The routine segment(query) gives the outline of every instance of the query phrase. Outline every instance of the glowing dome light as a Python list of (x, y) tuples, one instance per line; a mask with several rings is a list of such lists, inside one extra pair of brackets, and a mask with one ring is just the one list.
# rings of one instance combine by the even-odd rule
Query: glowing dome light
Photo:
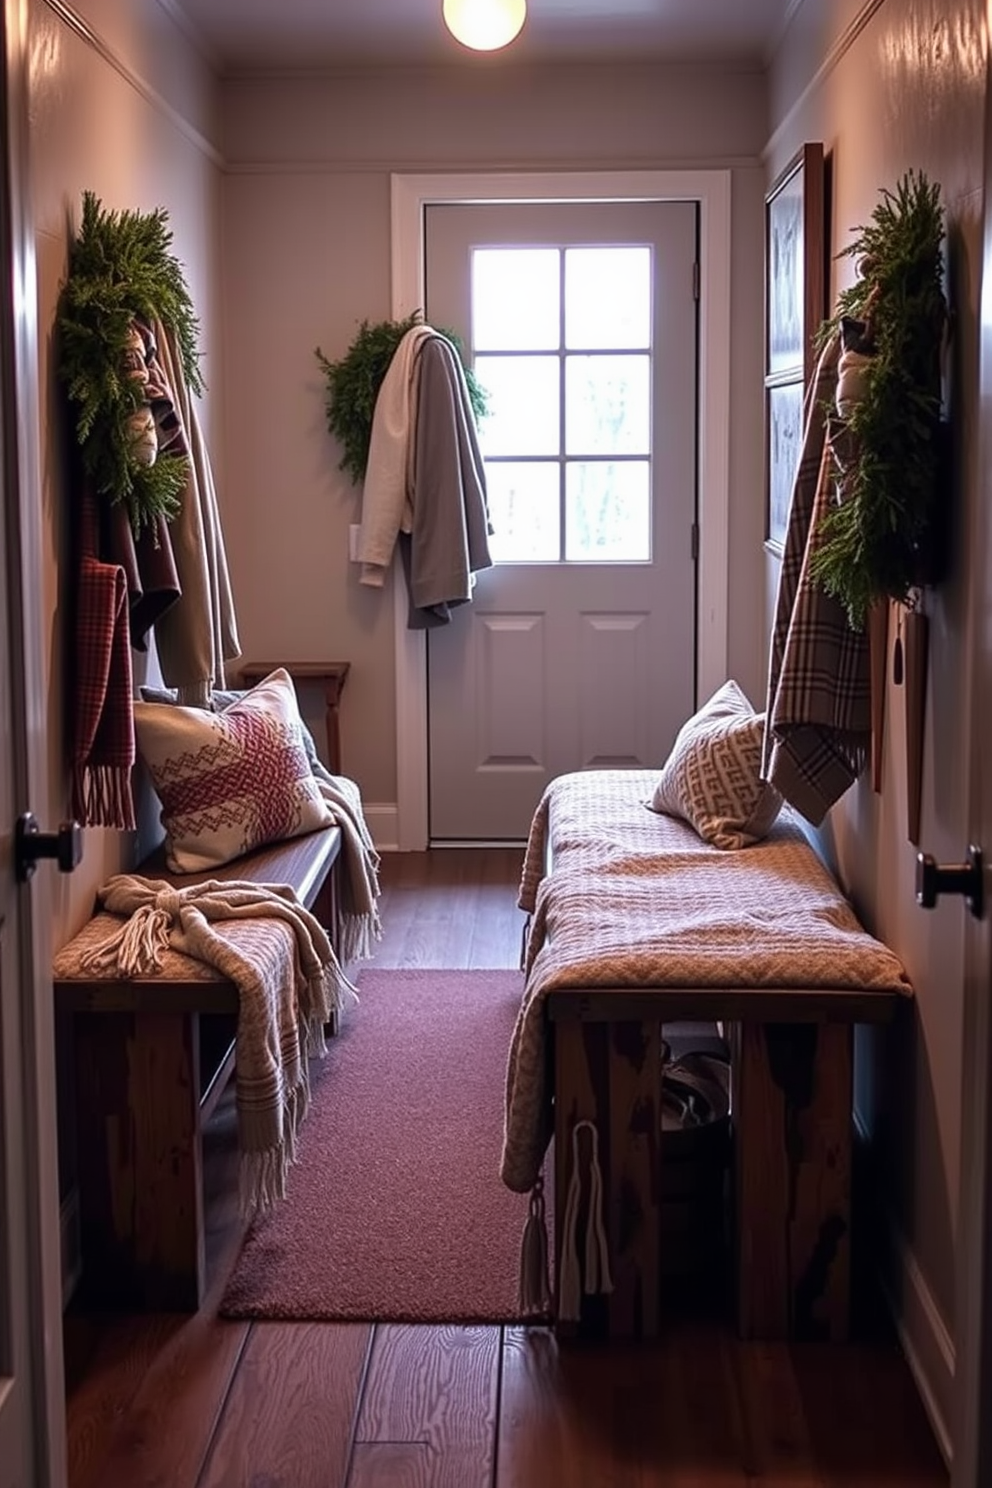
[(526, 16), (526, 0), (443, 0), (442, 10), (445, 23), (455, 39), (471, 49), (487, 51), (500, 49), (510, 43), (520, 32)]

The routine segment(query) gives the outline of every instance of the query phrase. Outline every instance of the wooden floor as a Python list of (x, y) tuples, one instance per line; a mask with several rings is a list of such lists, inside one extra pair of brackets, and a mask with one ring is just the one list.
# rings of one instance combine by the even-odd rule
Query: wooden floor
[[(210, 1296), (197, 1316), (92, 1317), (74, 1306), (65, 1317), (70, 1488), (435, 1488), (720, 1488), (761, 1482), (800, 1488), (908, 1488), (949, 1482), (905, 1363), (878, 1320), (858, 1342), (843, 1346), (742, 1344), (720, 1320), (674, 1323), (656, 1346), (562, 1348), (542, 1329), (236, 1323), (219, 1320), (215, 1312), (241, 1233), (232, 1202), (236, 1143), (231, 1107), (220, 1110), (210, 1139)], [(515, 967), (523, 919), (514, 906), (521, 854), (503, 849), (439, 851), (390, 857), (383, 863), (385, 935), (374, 960), (379, 967)]]

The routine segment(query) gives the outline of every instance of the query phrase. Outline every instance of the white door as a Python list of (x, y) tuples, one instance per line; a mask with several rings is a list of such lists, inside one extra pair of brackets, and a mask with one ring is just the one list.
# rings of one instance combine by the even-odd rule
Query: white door
[(428, 205), (425, 242), (427, 320), (461, 337), (491, 407), (481, 423), (496, 564), (478, 576), (473, 600), (428, 634), (429, 821), (431, 841), (523, 840), (542, 789), (557, 774), (583, 768), (660, 767), (682, 722), (693, 711), (695, 691), (696, 349), (697, 207), (689, 202)]
[(3, 144), (0, 160), (0, 452), (4, 514), (0, 522), (0, 898), (0, 1488), (58, 1488), (66, 1482), (51, 976), (45, 923), (47, 866), (28, 883), (18, 883), (14, 870), (15, 815), (30, 808), (43, 812), (39, 763), (45, 761), (41, 689), (38, 534), (41, 501), (37, 459), (36, 316), (33, 246), (26, 202), (27, 81), (26, 6), (5, 0), (2, 68)]

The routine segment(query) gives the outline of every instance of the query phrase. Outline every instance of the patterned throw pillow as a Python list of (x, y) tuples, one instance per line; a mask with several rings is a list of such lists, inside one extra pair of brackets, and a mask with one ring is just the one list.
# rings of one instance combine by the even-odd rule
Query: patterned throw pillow
[(161, 801), (167, 866), (172, 872), (187, 873), (218, 867), (263, 844), (295, 837), (333, 823), (333, 819), (310, 769), (293, 683), (287, 671), (279, 668), (221, 713), (174, 704), (134, 702), (137, 745)]
[(768, 834), (782, 806), (782, 796), (773, 786), (759, 778), (765, 715), (756, 713), (736, 682), (728, 680), (681, 729), (655, 789), (651, 804), (653, 810), (686, 820), (700, 836), (718, 848), (737, 849), (751, 845)]

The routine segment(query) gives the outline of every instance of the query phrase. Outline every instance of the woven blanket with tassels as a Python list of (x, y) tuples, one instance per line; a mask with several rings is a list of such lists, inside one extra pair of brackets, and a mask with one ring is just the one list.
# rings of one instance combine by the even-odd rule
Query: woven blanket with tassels
[(247, 1217), (284, 1196), (287, 1170), (294, 1159), (296, 1134), (309, 1106), (308, 1056), (325, 1052), (323, 1030), (333, 1011), (355, 1000), (355, 990), (341, 970), (325, 931), (288, 886), (212, 880), (179, 889), (161, 880), (122, 874), (110, 878), (98, 892), (99, 902), (111, 915), (125, 917), (116, 930), (106, 916), (100, 918), (110, 932), (80, 948), (75, 966), (58, 957), (58, 975), (154, 976), (171, 949), (208, 965), (235, 983), (239, 994), (236, 1077), (237, 1114), (241, 1157), (240, 1184), (241, 1209)]
[(380, 860), (365, 819), (359, 787), (349, 778), (331, 774), (315, 756), (310, 764), (321, 794), (342, 834), (340, 858), (339, 951), (343, 962), (369, 958), (382, 932), (378, 904), (380, 889), (378, 874)]

